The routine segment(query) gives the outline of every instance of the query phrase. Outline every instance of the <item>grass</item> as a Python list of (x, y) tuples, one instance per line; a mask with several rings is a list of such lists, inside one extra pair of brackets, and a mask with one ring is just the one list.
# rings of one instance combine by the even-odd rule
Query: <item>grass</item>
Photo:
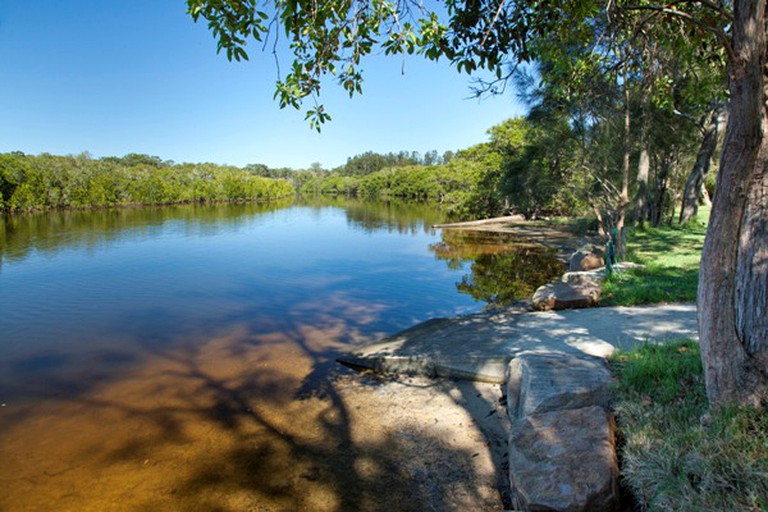
[(696, 300), (699, 266), (709, 210), (702, 207), (697, 218), (685, 226), (674, 225), (651, 228), (629, 230), (627, 238), (627, 260), (643, 264), (643, 268), (631, 269), (621, 273), (616, 273), (604, 282), (601, 305), (630, 305), (671, 302), (692, 302)]
[(695, 342), (683, 341), (661, 345), (646, 345), (634, 351), (618, 353), (611, 361), (612, 369), (619, 382), (616, 410), (619, 430), (622, 483), (636, 499), (636, 509), (647, 511), (768, 511), (768, 412), (752, 409), (726, 409), (710, 410), (705, 393), (699, 348)]
[[(635, 500), (635, 509), (643, 511), (768, 511), (768, 411), (742, 408), (726, 408), (711, 410), (706, 395), (699, 347), (695, 342), (682, 341), (662, 345), (648, 344), (634, 351), (617, 353), (610, 362), (618, 383), (618, 401), (616, 406), (622, 483)], [(644, 264), (644, 268), (612, 275), (603, 285), (603, 305), (628, 305), (696, 300), (699, 265), (709, 211), (705, 208), (693, 222), (685, 226), (669, 226), (631, 230), (628, 234), (628, 260)]]

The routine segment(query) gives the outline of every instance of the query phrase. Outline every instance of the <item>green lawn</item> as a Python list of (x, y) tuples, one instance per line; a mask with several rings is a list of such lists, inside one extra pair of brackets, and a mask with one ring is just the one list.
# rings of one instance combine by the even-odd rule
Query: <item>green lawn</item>
[(699, 266), (709, 209), (701, 208), (698, 218), (685, 226), (676, 225), (641, 229), (629, 229), (627, 236), (627, 260), (643, 264), (646, 267), (613, 274), (603, 285), (602, 305), (630, 305), (671, 302), (692, 302), (696, 300)]
[[(694, 342), (685, 341), (661, 345), (649, 344), (635, 351), (619, 353), (610, 362), (618, 383), (618, 401), (615, 408), (617, 419), (622, 483), (634, 499), (633, 510), (652, 511), (768, 511), (768, 411), (752, 409), (710, 409), (705, 390), (699, 345)], [(699, 264), (709, 210), (704, 208), (695, 221), (686, 226), (667, 226), (628, 231), (627, 260), (644, 264), (644, 268), (612, 275), (603, 285), (603, 305), (628, 305), (696, 300)]]
[(722, 409), (710, 411), (705, 393), (699, 347), (695, 342), (686, 341), (659, 345), (649, 344), (635, 351), (619, 353), (611, 361), (612, 370), (618, 381), (618, 402), (615, 408), (618, 426), (622, 483), (634, 496), (636, 509), (651, 511), (743, 511), (755, 512), (768, 510), (768, 411), (752, 409)]

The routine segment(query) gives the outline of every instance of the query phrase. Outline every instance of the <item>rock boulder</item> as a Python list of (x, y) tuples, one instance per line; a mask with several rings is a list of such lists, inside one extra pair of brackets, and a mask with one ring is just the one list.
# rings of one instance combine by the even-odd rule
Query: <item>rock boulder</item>
[(512, 421), (527, 416), (562, 409), (573, 409), (596, 405), (610, 410), (613, 397), (613, 380), (604, 359), (589, 356), (577, 357), (555, 354), (540, 354), (531, 352), (520, 354), (508, 364), (506, 377), (508, 413)]
[(617, 481), (618, 467), (614, 446), (614, 426), (612, 418), (602, 407), (592, 406), (578, 409), (558, 410), (527, 416), (515, 422), (510, 435), (509, 444), (510, 451), (509, 472), (513, 504), (519, 510), (548, 510), (566, 512), (610, 512), (616, 510), (619, 496)]
[(591, 244), (585, 244), (570, 256), (568, 266), (570, 271), (586, 271), (595, 269), (605, 265), (605, 253), (603, 249), (598, 246)]
[(599, 303), (601, 292), (600, 287), (597, 283), (575, 284), (571, 284), (563, 282), (555, 282), (538, 287), (532, 299), (533, 308), (537, 310), (554, 310), (583, 308), (595, 306)]

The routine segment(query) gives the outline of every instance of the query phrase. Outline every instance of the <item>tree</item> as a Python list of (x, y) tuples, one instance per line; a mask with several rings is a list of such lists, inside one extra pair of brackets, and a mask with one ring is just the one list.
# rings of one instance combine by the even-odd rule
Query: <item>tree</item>
[(397, 153), (378, 154), (372, 151), (368, 151), (362, 154), (349, 157), (344, 165), (336, 169), (340, 174), (347, 176), (362, 176), (376, 172), (386, 168), (411, 165), (418, 165), (420, 162), (404, 151)]
[(685, 224), (696, 216), (700, 197), (704, 191), (704, 180), (709, 171), (711, 161), (715, 153), (720, 133), (724, 124), (724, 118), (727, 112), (723, 103), (718, 103), (709, 115), (704, 118), (709, 120), (699, 125), (702, 136), (702, 141), (693, 167), (687, 179), (683, 196), (679, 217), (680, 224)]
[[(410, 2), (328, 0), (321, 3), (307, 0), (275, 0), (274, 4), (255, 0), (188, 0), (189, 11), (194, 19), (206, 18), (219, 46), (230, 59), (248, 58), (244, 47), (249, 37), (263, 42), (281, 24), (295, 58), (287, 76), (278, 81), (276, 96), (281, 104), (299, 108), (304, 97), (316, 100), (306, 115), (315, 128), (330, 117), (317, 100), (322, 78), (331, 74), (351, 96), (362, 91), (361, 59), (380, 48), (387, 54), (419, 53), (434, 61), (444, 56), (459, 72), (491, 71), (498, 80), (485, 89), (493, 91), (495, 84), (504, 84), (520, 63), (537, 60), (538, 40), (578, 41), (581, 34), (603, 25), (594, 21), (609, 14), (622, 30), (599, 33), (600, 41), (615, 41), (620, 63), (625, 64), (634, 56), (628, 51), (634, 37), (651, 24), (660, 40), (676, 41), (677, 33), (701, 35), (701, 51), (705, 55), (725, 51), (727, 58), (731, 110), (715, 190), (715, 198), (701, 262), (699, 297), (699, 326), (708, 395), (712, 403), (762, 404), (768, 395), (768, 159), (768, 111), (766, 107), (766, 0), (687, 0), (658, 4), (647, 0), (538, 2), (533, 0), (480, 0), (469, 2), (445, 0), (444, 22), (440, 13)], [(629, 94), (630, 67), (624, 66), (617, 82)], [(568, 59), (567, 52), (560, 52), (557, 59)], [(622, 189), (624, 207), (629, 195)]]
[(768, 393), (768, 320), (765, 313), (768, 308), (768, 110), (766, 106), (767, 69), (766, 4), (763, 0), (738, 0), (734, 2), (733, 24), (729, 37), (724, 42), (729, 59), (730, 112), (716, 184), (712, 211), (703, 249), (698, 291), (699, 329), (708, 395), (711, 402), (764, 406)]
[(490, 129), (491, 143), (503, 157), (503, 173), (499, 185), (509, 209), (529, 219), (546, 215), (557, 215), (573, 213), (572, 207), (578, 200), (570, 187), (576, 151), (576, 140), (566, 117), (559, 112), (534, 107), (527, 118), (514, 118)]

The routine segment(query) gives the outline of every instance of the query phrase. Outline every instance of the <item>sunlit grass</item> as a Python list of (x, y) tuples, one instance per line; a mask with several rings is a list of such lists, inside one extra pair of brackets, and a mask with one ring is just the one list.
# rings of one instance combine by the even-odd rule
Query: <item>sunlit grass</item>
[(699, 265), (709, 212), (709, 208), (701, 208), (698, 217), (685, 226), (675, 225), (630, 230), (627, 237), (627, 260), (643, 264), (643, 268), (628, 270), (619, 274), (615, 274), (604, 282), (602, 305), (629, 305), (670, 302), (691, 302), (696, 300)]
[(723, 409), (710, 411), (705, 394), (700, 353), (697, 343), (684, 341), (662, 345), (647, 345), (631, 352), (618, 353), (612, 360), (612, 369), (619, 382), (616, 410), (619, 430), (622, 483), (630, 490), (640, 510), (659, 511), (768, 511), (768, 412), (751, 409)]
[[(700, 352), (697, 343), (686, 341), (659, 345), (649, 344), (631, 352), (620, 353), (613, 358), (612, 367), (619, 382), (616, 410), (619, 429), (622, 482), (634, 498), (637, 511), (768, 511), (768, 413), (752, 409), (710, 409), (705, 390)], [(628, 234), (628, 260), (642, 263), (646, 267), (613, 275), (603, 286), (603, 304), (626, 305), (679, 301), (695, 301), (698, 282), (698, 270), (709, 211), (703, 208), (696, 220), (685, 226), (669, 226), (631, 230)]]

